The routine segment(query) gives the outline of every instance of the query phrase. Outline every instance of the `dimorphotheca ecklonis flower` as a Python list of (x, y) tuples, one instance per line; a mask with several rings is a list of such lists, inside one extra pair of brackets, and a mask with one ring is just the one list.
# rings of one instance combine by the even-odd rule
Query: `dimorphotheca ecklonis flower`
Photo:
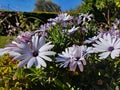
[(60, 13), (62, 14), (57, 14), (59, 15), (55, 18), (53, 19), (51, 18), (47, 21), (59, 23), (66, 21), (72, 20), (74, 18), (66, 13)]
[(12, 59), (17, 60), (22, 60), (18, 65), (18, 67), (21, 67), (26, 65), (27, 63), (27, 68), (30, 68), (34, 63), (37, 68), (38, 68), (42, 67), (40, 66), (46, 67), (46, 62), (43, 60), (52, 61), (52, 59), (47, 56), (54, 55), (55, 55), (55, 52), (49, 50), (51, 49), (55, 46), (50, 43), (52, 42), (49, 42), (45, 44), (45, 36), (38, 37), (40, 36), (37, 34), (34, 35), (32, 37), (31, 43), (30, 41), (29, 43), (25, 42), (22, 41), (18, 43), (17, 42), (13, 42), (10, 46), (12, 46), (12, 48), (8, 46), (8, 49), (6, 48), (7, 49), (5, 50), (12, 49), (8, 51), (13, 51), (19, 54), (17, 55)]
[(66, 51), (61, 52), (63, 53), (58, 55), (60, 56), (56, 58), (56, 61), (61, 63), (61, 66), (59, 67), (67, 68), (65, 67), (70, 67), (68, 68), (72, 71), (75, 71), (78, 65), (80, 71), (82, 72), (83, 70), (83, 65), (87, 65), (86, 64), (85, 56), (87, 55), (87, 47), (82, 45), (83, 46), (74, 45), (71, 47), (69, 47), (64, 50)]
[(95, 41), (97, 43), (92, 45), (95, 47), (93, 48), (96, 53), (101, 53), (99, 54), (100, 58), (100, 59), (104, 59), (108, 57), (110, 55), (113, 60), (114, 58), (119, 56), (120, 54), (120, 38), (116, 37), (117, 36), (114, 37), (108, 33), (109, 34), (104, 34), (103, 37), (99, 37), (99, 39)]

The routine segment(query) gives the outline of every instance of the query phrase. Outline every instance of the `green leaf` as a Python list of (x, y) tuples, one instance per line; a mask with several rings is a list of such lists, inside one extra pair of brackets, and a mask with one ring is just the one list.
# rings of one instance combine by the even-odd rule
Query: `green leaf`
[(116, 85), (115, 90), (120, 90), (118, 85), (117, 87)]

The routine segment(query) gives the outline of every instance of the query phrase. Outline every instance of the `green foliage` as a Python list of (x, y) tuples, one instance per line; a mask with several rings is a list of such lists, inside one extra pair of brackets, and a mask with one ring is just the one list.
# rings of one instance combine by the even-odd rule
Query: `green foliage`
[[(50, 57), (54, 60), (51, 62), (47, 62), (46, 60), (47, 66), (48, 67), (38, 69), (33, 66), (32, 68), (28, 69), (24, 67), (25, 68), (17, 68), (18, 61), (13, 61), (12, 58), (14, 57), (10, 57), (8, 54), (4, 54), (6, 55), (0, 56), (0, 90), (40, 90), (38, 89), (45, 90), (120, 90), (120, 58), (115, 58), (114, 60), (110, 58), (99, 60), (97, 54), (94, 54), (86, 58), (87, 64), (88, 65), (84, 66), (84, 70), (85, 71), (81, 72), (77, 69), (76, 71), (72, 72), (67, 69), (69, 68), (59, 68), (59, 64), (56, 64), (55, 59), (56, 56)], [(82, 31), (84, 32), (79, 31), (83, 28), (81, 28), (73, 34), (69, 35), (67, 34), (67, 30), (71, 28), (72, 26), (73, 25), (69, 24), (64, 29), (60, 23), (57, 24), (53, 27), (50, 30), (46, 35), (47, 41), (51, 41), (55, 45), (53, 49), (54, 49), (55, 52), (60, 53), (67, 47), (68, 47), (74, 44), (82, 45), (84, 40), (97, 34), (97, 31), (100, 29), (107, 30), (106, 27), (102, 27), (97, 23), (104, 23), (103, 18), (107, 21), (107, 25), (108, 24), (117, 17), (119, 18), (119, 14), (118, 16), (119, 10), (119, 1), (115, 1), (118, 2), (118, 3), (114, 3), (110, 0), (107, 7), (106, 8), (106, 4), (105, 0), (100, 1), (96, 0), (94, 0), (95, 2), (92, 0), (84, 0), (85, 4), (84, 2), (80, 7), (80, 8), (84, 9), (79, 11), (76, 13), (80, 12), (84, 13), (90, 11), (95, 15), (96, 10), (92, 6), (93, 3), (95, 3), (95, 6), (98, 11), (98, 12), (103, 13), (106, 15), (101, 14), (105, 17), (103, 17), (98, 13), (96, 13), (97, 17), (96, 15), (96, 19), (86, 26), (87, 27), (87, 31)], [(55, 17), (57, 13), (15, 13), (14, 11), (13, 17), (12, 18), (18, 17), (17, 18), (17, 20), (13, 19), (12, 20), (18, 21), (20, 23), (20, 27), (16, 27), (19, 28), (24, 31), (30, 30), (34, 30), (38, 29), (39, 25), (43, 24), (48, 21), (46, 20), (51, 17)], [(0, 36), (0, 47), (2, 47), (6, 44), (10, 42), (15, 37), (10, 37)], [(5, 17), (9, 15), (5, 14), (5, 16), (0, 18), (1, 20), (4, 19), (5, 21), (1, 22), (5, 24), (7, 19), (7, 21), (11, 22), (11, 21), (10, 17)], [(2, 24), (0, 24), (1, 29), (2, 31), (3, 27)], [(106, 12), (110, 10), (110, 11), (113, 11), (109, 13)], [(108, 19), (107, 15), (111, 15)], [(112, 25), (108, 25), (109, 27)], [(64, 31), (62, 30), (65, 29)]]
[(28, 87), (28, 83), (32, 82), (28, 80), (30, 79), (25, 77), (27, 77), (26, 73), (27, 75), (28, 73), (22, 68), (17, 68), (18, 61), (15, 61), (12, 59), (13, 58), (8, 55), (10, 54), (5, 54), (2, 56), (0, 56), (0, 90), (26, 90)]
[(51, 1), (52, 0), (45, 1), (47, 0), (37, 0), (36, 4), (34, 5), (36, 6), (34, 10), (32, 11), (38, 12), (42, 11), (43, 12), (57, 12), (61, 11), (60, 8), (60, 6), (59, 6)]
[(23, 31), (27, 31), (36, 30), (40, 28), (38, 27), (42, 24), (46, 23), (47, 21), (47, 19), (52, 18), (53, 18), (58, 14), (54, 12), (51, 13), (45, 12), (44, 13), (42, 12), (37, 13), (33, 12), (14, 12), (4, 11), (0, 11), (1, 12), (0, 23), (0, 35), (4, 36), (9, 35), (9, 36), (12, 35), (18, 35), (19, 33), (19, 32)]
[[(15, 81), (15, 76), (16, 74), (15, 73), (17, 69), (17, 62), (12, 60), (12, 56), (11, 58), (8, 54), (4, 54), (3, 56), (0, 56), (0, 90), (9, 90), (9, 88), (15, 87), (16, 82)], [(19, 88), (18, 90), (20, 90)]]
[[(96, 8), (99, 12), (99, 14), (100, 12), (103, 17), (104, 21), (106, 20), (105, 24), (106, 22), (109, 26), (111, 23), (110, 22), (115, 18), (119, 18), (119, 16), (120, 10), (119, 12), (120, 8), (116, 5), (117, 0), (112, 1), (114, 0), (102, 0), (101, 2), (97, 0), (95, 0), (93, 10), (95, 10), (92, 12), (96, 13), (95, 9), (94, 8), (95, 6)], [(99, 17), (96, 15), (95, 14), (95, 18), (99, 18), (100, 16)], [(98, 20), (98, 22), (99, 22), (99, 21)]]
[[(61, 52), (63, 49), (64, 51), (64, 49), (67, 45), (68, 47), (70, 43), (69, 42), (70, 39), (69, 38), (67, 34), (62, 34), (66, 32), (61, 31), (63, 30), (61, 24), (56, 25), (55, 27), (51, 28), (51, 29), (48, 33), (48, 38), (47, 36), (48, 40), (48, 41), (52, 41), (52, 43), (56, 46), (54, 47), (56, 52)], [(59, 49), (57, 48), (60, 47)]]
[(106, 23), (110, 25), (111, 23), (110, 22), (112, 21), (116, 18), (120, 18), (120, 11), (119, 0), (83, 0), (83, 1), (75, 10), (71, 10), (70, 12), (78, 14), (79, 13), (87, 13), (88, 12), (93, 14), (97, 22), (102, 23), (100, 22), (105, 23)]
[(6, 47), (4, 46), (8, 44), (11, 43), (11, 41), (15, 38), (12, 36), (0, 36), (0, 48)]
[(92, 0), (86, 1), (88, 0), (84, 1), (76, 8), (75, 12), (78, 13), (86, 13), (92, 9)]

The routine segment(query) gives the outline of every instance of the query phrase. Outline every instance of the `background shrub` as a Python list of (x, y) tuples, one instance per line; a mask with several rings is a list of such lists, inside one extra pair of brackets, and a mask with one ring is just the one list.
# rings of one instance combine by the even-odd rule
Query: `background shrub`
[(10, 35), (16, 35), (21, 31), (25, 31), (36, 30), (40, 28), (38, 27), (42, 24), (46, 23), (47, 21), (47, 19), (52, 18), (53, 18), (59, 13), (51, 12), (52, 13), (44, 12), (40, 12), (36, 13), (32, 12), (21, 12), (5, 11), (0, 11), (1, 15), (0, 16), (0, 35), (5, 35), (3, 36)]

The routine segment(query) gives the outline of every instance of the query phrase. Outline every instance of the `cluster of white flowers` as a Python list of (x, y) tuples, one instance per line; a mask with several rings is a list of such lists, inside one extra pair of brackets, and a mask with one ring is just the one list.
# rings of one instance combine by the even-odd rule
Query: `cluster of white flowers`
[[(66, 35), (73, 34), (82, 26), (78, 26), (81, 22), (82, 24), (83, 25), (88, 24), (92, 19), (93, 15), (86, 14), (82, 14), (79, 16), (78, 17), (77, 21), (74, 21), (75, 18), (66, 13), (64, 14), (59, 14), (57, 18), (47, 20), (51, 23), (48, 23), (40, 26), (40, 30), (39, 30), (32, 32), (27, 32), (23, 33), (17, 37), (15, 41), (11, 42), (13, 43), (4, 48), (0, 50), (1, 55), (5, 54), (3, 53), (8, 53), (12, 56), (14, 56), (13, 60), (21, 60), (21, 61), (18, 65), (18, 67), (26, 66), (27, 64), (27, 68), (29, 68), (33, 65), (34, 65), (38, 68), (42, 67), (41, 66), (45, 67), (47, 66), (45, 61), (44, 60), (48, 61), (52, 61), (52, 59), (48, 56), (54, 55), (57, 53), (53, 51), (49, 51), (55, 46), (52, 44), (52, 41), (46, 43), (45, 34), (47, 29), (48, 30), (55, 25), (54, 22), (57, 23), (68, 23), (68, 21), (72, 21), (77, 22), (77, 24), (73, 23), (71, 23), (73, 27), (70, 28), (72, 29), (68, 29), (68, 34)], [(87, 64), (86, 57), (90, 56), (90, 54), (92, 54), (96, 53), (99, 55), (99, 59), (105, 59), (110, 56), (113, 59), (117, 58), (115, 57), (120, 57), (120, 30), (110, 30), (106, 32), (101, 32), (96, 36), (94, 36), (90, 38), (88, 38), (88, 40), (83, 41), (85, 45), (78, 45), (74, 44), (74, 45), (70, 47), (66, 47), (65, 51), (62, 51), (64, 52), (58, 54), (58, 57), (55, 57), (57, 63), (60, 63), (60, 67), (66, 68), (67, 66), (71, 71), (75, 71), (77, 67), (78, 67), (81, 72), (83, 71), (83, 66)], [(88, 48), (87, 45), (87, 44), (90, 44)]]

